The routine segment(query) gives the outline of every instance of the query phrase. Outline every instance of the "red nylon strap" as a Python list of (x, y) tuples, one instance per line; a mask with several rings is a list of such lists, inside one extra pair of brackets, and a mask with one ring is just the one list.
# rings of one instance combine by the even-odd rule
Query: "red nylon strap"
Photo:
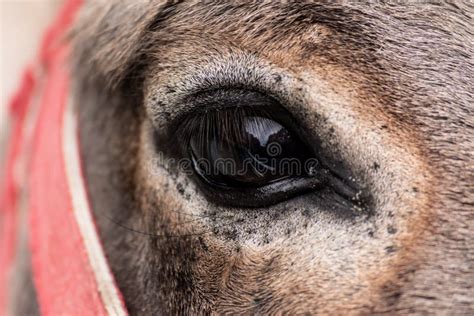
[(23, 128), (26, 115), (27, 107), (31, 100), (35, 84), (35, 78), (30, 66), (28, 67), (23, 76), (19, 91), (12, 99), (10, 103), (11, 114), (9, 122), (11, 126), (9, 144), (7, 152), (5, 169), (3, 171), (3, 179), (0, 183), (0, 287), (0, 315), (4, 315), (7, 307), (8, 289), (8, 281), (12, 271), (12, 264), (15, 253), (17, 226), (17, 219), (18, 197), (21, 191), (15, 171), (18, 169), (18, 162), (24, 147), (22, 141), (25, 137)]
[(69, 192), (65, 171), (65, 164), (62, 152), (62, 138), (63, 116), (68, 96), (68, 78), (63, 63), (66, 52), (64, 49), (56, 52), (56, 59), (49, 71), (43, 97), (34, 140), (34, 155), (31, 162), (30, 185), (30, 228), (33, 274), (41, 311), (45, 315), (73, 315), (79, 313), (83, 315), (106, 315), (105, 310), (102, 304), (84, 247), (83, 242), (72, 212), (73, 208)]
[[(44, 37), (39, 62), (44, 72), (41, 85), (35, 84), (33, 71), (28, 71), (17, 95), (10, 108), (14, 118), (4, 181), (0, 190), (0, 315), (7, 315), (8, 283), (15, 254), (16, 227), (20, 184), (15, 180), (15, 166), (21, 158), (23, 148), (29, 148), (30, 160), (26, 169), (28, 173), (27, 183), (21, 183), (28, 193), (29, 230), (33, 276), (41, 313), (45, 315), (89, 315), (124, 314), (125, 308), (107, 266), (97, 264), (94, 258), (104, 259), (101, 245), (88, 242), (92, 237), (98, 238), (92, 218), (77, 216), (77, 203), (72, 199), (77, 188), (71, 187), (70, 175), (66, 170), (68, 164), (64, 148), (65, 112), (68, 106), (69, 90), (69, 80), (67, 66), (68, 47), (64, 42), (64, 33), (68, 28), (82, 1), (70, 0), (64, 5), (58, 17)], [(31, 100), (34, 93), (40, 96), (37, 121), (31, 141), (24, 137), (25, 118), (31, 109)], [(83, 184), (82, 174), (79, 170), (76, 183)], [(87, 197), (83, 199), (84, 209), (89, 212)], [(84, 232), (84, 221), (88, 224), (89, 230)], [(102, 270), (109, 273), (100, 274)]]

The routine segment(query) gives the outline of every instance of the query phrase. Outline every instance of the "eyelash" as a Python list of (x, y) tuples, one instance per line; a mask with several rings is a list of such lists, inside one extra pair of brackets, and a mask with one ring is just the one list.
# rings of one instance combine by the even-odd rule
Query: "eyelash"
[[(301, 134), (298, 127), (294, 126), (294, 121), (289, 112), (283, 107), (281, 102), (275, 98), (266, 91), (253, 90), (246, 87), (242, 88), (235, 88), (223, 86), (223, 87), (208, 89), (197, 92), (183, 100), (182, 102), (192, 104), (191, 111), (187, 111), (174, 118), (172, 122), (178, 122), (168, 127), (169, 135), (175, 135), (172, 140), (178, 140), (181, 144), (188, 143), (192, 134), (203, 125), (208, 125), (210, 119), (216, 122), (227, 124), (222, 129), (228, 131), (221, 140), (231, 140), (238, 137), (238, 130), (232, 129), (233, 125), (238, 125), (229, 123), (230, 121), (239, 122), (246, 116), (257, 115), (263, 115), (275, 120), (280, 121), (294, 130), (298, 130), (298, 134)], [(227, 94), (233, 94), (237, 99), (232, 103), (224, 105), (220, 100)], [(233, 109), (232, 117), (227, 116), (228, 112), (222, 111), (229, 108)], [(247, 101), (249, 105), (241, 105)], [(174, 131), (179, 131), (176, 135)], [(279, 109), (278, 113), (274, 112)]]
[(197, 133), (202, 136), (201, 142), (204, 143), (206, 140), (206, 136), (215, 134), (215, 130), (218, 123), (220, 125), (219, 130), (224, 133), (219, 134), (220, 139), (218, 140), (225, 142), (233, 142), (238, 140), (242, 134), (239, 128), (242, 125), (238, 122), (242, 122), (245, 117), (253, 115), (265, 115), (271, 117), (267, 110), (257, 111), (247, 106), (238, 106), (233, 108), (232, 107), (232, 112), (225, 110), (218, 110), (208, 109), (203, 113), (197, 113), (194, 115), (188, 115), (178, 127), (176, 137), (180, 142), (182, 144), (188, 145), (192, 137)]

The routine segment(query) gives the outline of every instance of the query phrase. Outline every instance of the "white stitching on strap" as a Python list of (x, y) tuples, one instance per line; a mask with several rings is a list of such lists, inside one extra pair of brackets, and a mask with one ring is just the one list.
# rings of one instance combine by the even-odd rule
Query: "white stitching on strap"
[(85, 188), (85, 184), (81, 170), (76, 117), (74, 112), (72, 100), (69, 100), (64, 111), (63, 124), (62, 146), (65, 163), (66, 175), (73, 206), (75, 218), (78, 225), (95, 278), (99, 292), (107, 312), (110, 315), (128, 315), (120, 297), (106, 259), (92, 215)]

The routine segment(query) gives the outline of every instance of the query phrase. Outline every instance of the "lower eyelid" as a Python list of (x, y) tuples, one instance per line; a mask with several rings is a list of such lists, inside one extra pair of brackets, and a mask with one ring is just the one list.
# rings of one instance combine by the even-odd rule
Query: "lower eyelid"
[(205, 194), (211, 199), (213, 203), (234, 207), (242, 207), (257, 208), (270, 206), (308, 192), (324, 188), (326, 182), (326, 178), (320, 178), (315, 177), (311, 178), (289, 179), (268, 185), (257, 190), (253, 190), (229, 188), (218, 188), (218, 192), (211, 188), (201, 187)]

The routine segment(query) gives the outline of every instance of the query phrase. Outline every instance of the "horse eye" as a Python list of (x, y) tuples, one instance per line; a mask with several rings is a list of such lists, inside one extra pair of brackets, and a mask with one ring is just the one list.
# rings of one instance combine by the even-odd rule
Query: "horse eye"
[[(189, 148), (195, 170), (205, 181), (214, 185), (230, 187), (260, 187), (278, 181), (293, 177), (305, 176), (304, 171), (299, 166), (304, 164), (305, 160), (310, 158), (309, 152), (299, 139), (284, 126), (270, 118), (259, 116), (244, 116), (224, 127), (229, 131), (224, 131), (222, 126), (217, 125), (207, 139), (202, 137), (205, 131), (200, 131), (191, 137)], [(237, 112), (234, 110), (226, 110), (231, 112), (229, 116)]]
[(293, 127), (296, 126), (290, 114), (275, 100), (258, 92), (220, 92), (213, 96), (200, 97), (200, 106), (203, 110), (187, 115), (178, 126), (178, 132), (184, 139), (182, 152), (191, 159), (193, 171), (197, 177), (201, 188), (214, 202), (234, 206), (259, 207), (273, 204), (324, 185), (325, 171), (312, 151), (300, 137)]

